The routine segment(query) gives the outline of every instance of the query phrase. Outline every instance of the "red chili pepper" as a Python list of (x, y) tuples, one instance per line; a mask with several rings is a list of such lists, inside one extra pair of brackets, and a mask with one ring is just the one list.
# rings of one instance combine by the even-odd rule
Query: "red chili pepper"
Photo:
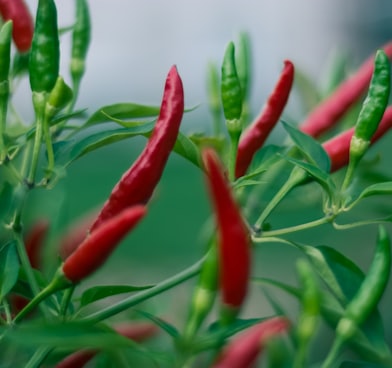
[(259, 115), (249, 127), (242, 133), (238, 147), (236, 160), (235, 177), (238, 178), (244, 175), (249, 166), (254, 155), (262, 146), (279, 119), (286, 104), (292, 87), (294, 76), (294, 66), (290, 60), (284, 60), (284, 68), (276, 85), (272, 93), (269, 97), (264, 107)]
[(149, 140), (145, 148), (138, 158), (128, 171), (124, 174), (113, 190), (109, 198), (104, 205), (97, 219), (91, 228), (91, 231), (95, 231), (104, 221), (110, 218), (126, 208), (136, 204), (144, 204), (148, 202), (155, 188), (161, 177), (169, 155), (176, 141), (183, 114), (184, 106), (184, 95), (182, 82), (175, 66), (170, 69), (167, 77), (159, 117)]
[(27, 52), (30, 48), (33, 36), (34, 30), (34, 22), (30, 12), (24, 0), (0, 0), (0, 13), (4, 21), (11, 20), (13, 21), (13, 29), (12, 34), (14, 42), (17, 48), (21, 52)]
[[(133, 322), (131, 323), (121, 324), (114, 328), (119, 334), (132, 340), (136, 342), (142, 342), (151, 337), (155, 335), (158, 331), (157, 326), (150, 323), (144, 323), (146, 322), (138, 323)], [(85, 366), (99, 351), (93, 350), (81, 350), (70, 355), (56, 365), (56, 368), (81, 368)]]
[(41, 253), (45, 238), (48, 232), (49, 226), (49, 221), (45, 219), (41, 219), (36, 222), (27, 233), (24, 240), (26, 250), (31, 266), (36, 269), (40, 269), (41, 264)]
[(59, 251), (60, 257), (64, 260), (68, 258), (79, 246), (88, 235), (91, 226), (95, 220), (97, 215), (96, 211), (92, 212), (94, 213), (90, 213), (78, 220), (68, 228), (61, 238), (60, 241)]
[[(300, 130), (308, 134), (313, 137), (317, 138), (329, 129), (332, 128), (354, 103), (366, 92), (373, 74), (374, 62), (374, 55), (366, 60), (353, 76), (352, 76), (340, 85), (329, 97), (313, 110), (303, 123), (300, 126)], [(392, 41), (382, 47), (389, 58), (392, 58)]]
[[(330, 171), (334, 172), (347, 165), (349, 161), (349, 156), (351, 139), (354, 134), (354, 127), (353, 127), (323, 143), (322, 145), (325, 150), (330, 158), (331, 162), (331, 167)], [(381, 138), (392, 126), (392, 107), (388, 107), (385, 111), (382, 119), (376, 131), (371, 140), (372, 144)]]
[(242, 217), (240, 209), (235, 201), (228, 182), (224, 174), (224, 171), (217, 155), (213, 149), (207, 148), (202, 152), (203, 156), (203, 160), (207, 173), (207, 183), (216, 217), (218, 232), (219, 266), (220, 280), (220, 285), (222, 296), (222, 303), (229, 313), (238, 311), (246, 297), (248, 286), (250, 270), (250, 239), (248, 230), (245, 225)]
[(117, 245), (125, 236), (142, 218), (146, 212), (146, 206), (138, 205), (130, 208), (126, 209), (112, 218), (103, 223), (94, 233), (90, 234), (70, 256), (65, 261), (62, 267), (62, 271), (67, 280), (76, 283), (92, 273), (105, 262), (108, 257)]
[(261, 322), (251, 327), (239, 336), (232, 340), (227, 346), (218, 360), (213, 366), (213, 368), (248, 368), (253, 367), (256, 362), (258, 356), (262, 351), (266, 342), (271, 338), (288, 330), (289, 326), (289, 321), (283, 317), (275, 317)]

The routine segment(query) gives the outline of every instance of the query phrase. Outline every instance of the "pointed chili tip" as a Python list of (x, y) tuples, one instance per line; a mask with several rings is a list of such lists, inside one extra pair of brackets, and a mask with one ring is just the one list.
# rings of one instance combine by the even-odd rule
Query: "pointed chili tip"
[(278, 316), (261, 322), (252, 326), (236, 337), (226, 346), (217, 361), (213, 366), (215, 368), (248, 368), (253, 367), (258, 356), (262, 351), (267, 341), (273, 337), (288, 330), (290, 326), (289, 320), (285, 317)]

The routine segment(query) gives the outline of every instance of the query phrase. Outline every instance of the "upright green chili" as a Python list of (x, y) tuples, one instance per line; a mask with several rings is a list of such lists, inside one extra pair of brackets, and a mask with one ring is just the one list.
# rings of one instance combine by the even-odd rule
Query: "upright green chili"
[(343, 185), (344, 190), (351, 184), (354, 171), (360, 161), (366, 152), (371, 142), (371, 140), (383, 116), (385, 110), (387, 106), (390, 92), (390, 80), (391, 76), (389, 59), (383, 50), (378, 50), (376, 54), (373, 74), (369, 88), (368, 94), (363, 104), (356, 123), (354, 133), (350, 145), (350, 158), (349, 165)]
[(45, 137), (48, 155), (52, 157), (52, 153), (51, 138), (49, 134), (49, 127), (45, 125), (45, 107), (48, 96), (55, 85), (59, 72), (59, 62), (60, 58), (59, 39), (57, 21), (57, 10), (53, 0), (39, 0), (36, 17), (35, 30), (31, 47), (29, 63), (29, 73), (31, 89), (33, 94), (33, 101), (36, 117), (36, 128), (32, 162), (28, 178), (28, 184), (33, 185), (38, 162), (38, 158), (41, 145), (42, 135), (45, 134)]
[(344, 343), (353, 337), (360, 325), (364, 323), (377, 306), (387, 286), (391, 270), (392, 260), (390, 240), (385, 227), (379, 226), (376, 248), (372, 261), (367, 274), (361, 285), (353, 298), (348, 304), (343, 315), (337, 325), (336, 330), (336, 338), (330, 352), (325, 361), (322, 367), (325, 368), (333, 366), (335, 359)]
[(10, 59), (11, 46), (12, 26), (12, 21), (8, 21), (4, 23), (0, 30), (0, 164), (6, 159), (7, 151), (4, 142), (4, 133), (6, 124), (7, 110), (9, 94), (9, 81)]
[(234, 43), (230, 42), (226, 49), (221, 70), (221, 96), (224, 114), (226, 121), (226, 125), (230, 138), (231, 142), (229, 157), (229, 174), (231, 179), (234, 179), (235, 161), (239, 139), (242, 131), (242, 123), (241, 119), (243, 99), (242, 91), (240, 81), (237, 72), (235, 60), (235, 50)]
[(90, 43), (91, 35), (91, 26), (90, 15), (87, 0), (76, 0), (76, 21), (73, 29), (72, 40), (70, 71), (73, 83), (74, 93), (75, 91), (74, 100), (75, 100), (78, 94), (80, 82), (85, 72), (85, 63), (86, 57)]

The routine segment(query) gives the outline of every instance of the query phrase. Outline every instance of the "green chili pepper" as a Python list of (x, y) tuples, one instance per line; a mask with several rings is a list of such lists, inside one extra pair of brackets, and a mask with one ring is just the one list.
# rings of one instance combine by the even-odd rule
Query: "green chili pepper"
[(324, 368), (332, 366), (343, 344), (354, 336), (357, 330), (367, 319), (377, 306), (384, 292), (388, 282), (391, 270), (392, 260), (390, 240), (387, 232), (384, 227), (380, 226), (378, 232), (377, 244), (373, 258), (367, 274), (361, 285), (353, 298), (348, 304), (343, 315), (337, 325), (336, 330), (336, 338), (330, 352), (325, 361), (322, 367)]
[(87, 0), (76, 0), (76, 22), (73, 29), (71, 57), (70, 70), (76, 96), (79, 88), (80, 81), (85, 71), (85, 61), (90, 42), (91, 34), (91, 26), (90, 15)]
[(59, 41), (57, 21), (57, 10), (53, 0), (39, 0), (36, 18), (35, 29), (31, 48), (29, 64), (30, 84), (33, 92), (44, 92), (49, 93), (55, 85), (59, 72), (59, 62), (60, 56)]
[(371, 142), (371, 140), (383, 116), (385, 110), (387, 106), (390, 92), (390, 79), (391, 77), (389, 60), (384, 50), (378, 50), (375, 57), (373, 75), (370, 84), (367, 96), (363, 104), (356, 123), (354, 133), (350, 145), (350, 160), (343, 186), (345, 190), (351, 183), (354, 171), (360, 161), (366, 152)]
[(315, 276), (309, 264), (305, 260), (300, 259), (297, 264), (297, 270), (299, 277), (302, 291), (301, 308), (297, 328), (298, 346), (294, 366), (299, 368), (305, 366), (306, 354), (309, 344), (316, 331), (318, 322), (318, 318), (320, 310), (320, 297), (319, 286), (315, 280)]
[(54, 115), (62, 109), (69, 103), (72, 101), (73, 96), (73, 92), (71, 88), (66, 84), (63, 78), (59, 76), (53, 89), (49, 95), (46, 105), (45, 112), (46, 119), (50, 120)]
[(241, 125), (235, 122), (241, 118), (242, 106), (242, 91), (235, 63), (235, 50), (234, 43), (230, 42), (227, 47), (225, 53), (221, 70), (222, 71), (221, 82), (221, 95), (224, 113), (226, 119), (228, 123), (228, 127), (229, 131), (235, 131), (239, 133), (241, 132)]
[(224, 114), (226, 121), (226, 125), (231, 141), (229, 156), (229, 161), (228, 165), (230, 178), (234, 180), (235, 162), (239, 138), (242, 131), (242, 122), (241, 118), (243, 99), (242, 91), (240, 81), (237, 73), (235, 61), (235, 50), (234, 43), (230, 42), (227, 47), (225, 53), (221, 69), (221, 96)]
[(0, 163), (4, 162), (6, 155), (6, 148), (4, 144), (4, 134), (6, 123), (7, 110), (9, 94), (9, 81), (10, 59), (11, 46), (12, 28), (12, 21), (8, 21), (4, 23), (0, 30)]

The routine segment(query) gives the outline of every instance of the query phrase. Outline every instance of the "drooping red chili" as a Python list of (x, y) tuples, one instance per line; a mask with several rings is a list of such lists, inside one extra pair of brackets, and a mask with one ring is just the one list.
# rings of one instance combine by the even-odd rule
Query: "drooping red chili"
[[(330, 172), (334, 172), (345, 166), (349, 163), (350, 150), (350, 146), (351, 140), (354, 134), (354, 127), (353, 127), (334, 137), (323, 143), (322, 145), (325, 150), (330, 158), (331, 164)], [(379, 125), (376, 131), (371, 140), (371, 144), (372, 144), (379, 140), (392, 126), (392, 106), (386, 109)]]
[(218, 233), (219, 274), (222, 303), (222, 319), (225, 320), (225, 315), (226, 311), (229, 319), (238, 312), (243, 303), (247, 293), (250, 274), (250, 268), (251, 264), (250, 257), (251, 252), (249, 232), (242, 218), (241, 211), (236, 202), (226, 177), (222, 166), (217, 155), (213, 149), (207, 148), (202, 153), (203, 160), (207, 174), (207, 182), (216, 218)]
[[(124, 323), (114, 327), (115, 330), (121, 335), (127, 338), (136, 342), (142, 342), (157, 334), (158, 330), (157, 326), (151, 323), (145, 322), (131, 322), (129, 323)], [(85, 366), (99, 351), (93, 350), (82, 350), (72, 354), (68, 356), (55, 366), (58, 368), (81, 368)]]
[(24, 240), (27, 254), (30, 261), (31, 266), (36, 269), (40, 269), (41, 263), (42, 250), (44, 243), (46, 237), (49, 229), (49, 221), (46, 219), (40, 219), (35, 223), (27, 233)]
[(91, 231), (95, 231), (104, 221), (110, 218), (126, 208), (136, 204), (144, 204), (148, 202), (155, 188), (161, 177), (170, 153), (176, 141), (183, 114), (184, 106), (184, 95), (182, 82), (175, 66), (170, 69), (166, 81), (159, 117), (152, 133), (144, 149), (138, 158), (131, 167), (122, 177), (113, 190), (109, 198), (104, 205), (97, 219), (91, 228)]
[(33, 18), (27, 5), (24, 0), (0, 0), (0, 14), (4, 21), (12, 20), (13, 24), (13, 28), (12, 35), (14, 42), (19, 52), (23, 53), (28, 51), (31, 45), (34, 31), (34, 23)]
[[(358, 100), (366, 91), (369, 85), (373, 73), (374, 65), (374, 55), (367, 59), (357, 71), (357, 72), (345, 81), (324, 101), (314, 109), (300, 126), (300, 130), (316, 138), (318, 137), (338, 123), (339, 119), (346, 113), (349, 108), (355, 104)], [(389, 58), (392, 58), (392, 41), (382, 47)]]
[(146, 206), (138, 205), (126, 209), (112, 218), (103, 223), (94, 233), (90, 234), (70, 256), (65, 261), (62, 266), (62, 272), (67, 280), (76, 283), (90, 275), (106, 261), (110, 254), (131, 229), (135, 227), (139, 221), (143, 218), (146, 212)]
[(267, 340), (279, 334), (283, 333), (289, 329), (289, 321), (283, 317), (274, 317), (254, 325), (232, 340), (223, 351), (213, 366), (213, 368), (253, 368), (259, 355), (262, 351)]
[(292, 86), (294, 78), (294, 66), (290, 60), (284, 60), (284, 67), (279, 79), (272, 93), (269, 97), (266, 103), (258, 117), (254, 121), (242, 134), (239, 142), (236, 160), (235, 177), (238, 178), (244, 175), (250, 164), (253, 157), (257, 151), (262, 146), (279, 119), (287, 102)]

